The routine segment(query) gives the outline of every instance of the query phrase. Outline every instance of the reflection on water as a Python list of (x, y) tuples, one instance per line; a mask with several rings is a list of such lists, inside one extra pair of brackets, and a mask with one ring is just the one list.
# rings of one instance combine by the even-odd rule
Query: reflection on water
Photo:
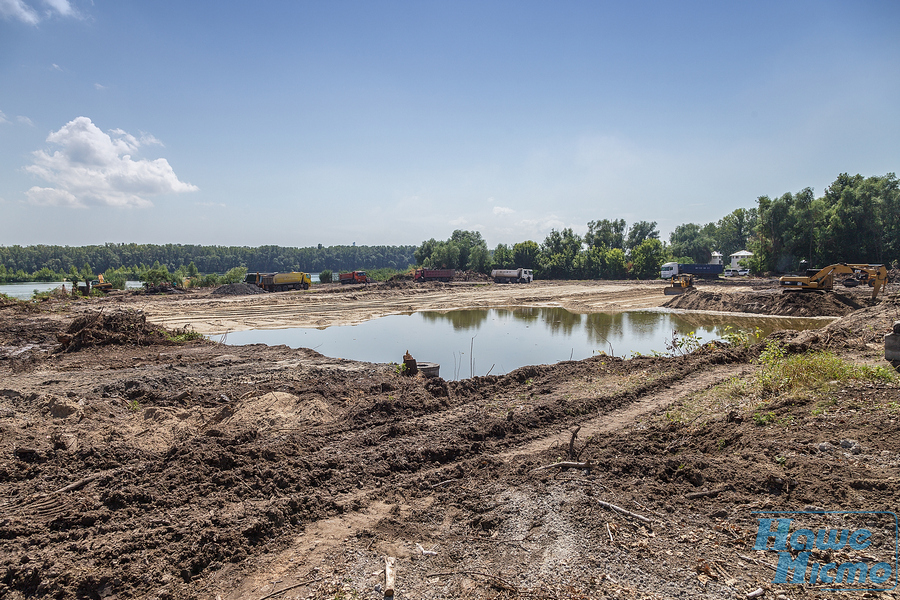
[(525, 308), (519, 309), (464, 310), (445, 312), (425, 312), (385, 317), (353, 326), (330, 327), (325, 329), (303, 328), (230, 332), (225, 342), (238, 345), (255, 343), (278, 344), (315, 349), (324, 355), (378, 363), (400, 362), (406, 350), (420, 361), (435, 362), (441, 365), (441, 376), (448, 380), (489, 373), (503, 374), (521, 366), (552, 363), (572, 359), (579, 360), (600, 352), (628, 358), (636, 354), (664, 352), (674, 330), (684, 334), (692, 332), (704, 342), (721, 339), (727, 326), (743, 332), (760, 328), (765, 336), (777, 329), (811, 329), (824, 326), (828, 321), (819, 319), (776, 318), (702, 314), (678, 314), (661, 311), (579, 314), (559, 308)]

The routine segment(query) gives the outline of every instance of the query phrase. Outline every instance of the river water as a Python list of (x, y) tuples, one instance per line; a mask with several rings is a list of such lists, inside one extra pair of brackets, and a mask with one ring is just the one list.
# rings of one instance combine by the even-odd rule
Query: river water
[[(0, 284), (0, 293), (19, 299), (29, 299), (33, 296), (34, 292), (43, 292), (50, 291), (65, 285), (67, 290), (71, 291), (71, 282), (27, 282), (23, 283)], [(126, 281), (126, 287), (129, 289), (141, 288), (141, 281)]]
[(323, 329), (299, 328), (229, 332), (226, 336), (213, 336), (214, 340), (236, 345), (259, 343), (316, 349), (322, 355), (379, 363), (401, 363), (406, 350), (419, 361), (440, 363), (440, 376), (448, 380), (488, 374), (503, 374), (525, 365), (548, 364), (566, 360), (580, 360), (601, 352), (627, 358), (640, 354), (666, 353), (676, 330), (679, 336), (693, 332), (703, 343), (721, 339), (728, 327), (745, 332), (761, 328), (763, 336), (777, 329), (811, 330), (826, 325), (831, 319), (802, 319), (782, 317), (744, 317), (727, 314), (676, 313), (664, 310), (653, 310), (617, 313), (576, 314), (560, 308), (465, 310), (445, 312), (419, 312), (385, 317), (350, 326), (336, 326)]

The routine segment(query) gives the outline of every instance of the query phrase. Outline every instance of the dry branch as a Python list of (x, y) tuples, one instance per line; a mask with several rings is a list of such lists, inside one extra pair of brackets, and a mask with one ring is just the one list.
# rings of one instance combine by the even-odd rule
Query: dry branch
[(596, 501), (604, 507), (621, 513), (629, 517), (636, 519), (640, 521), (652, 529), (652, 523), (650, 519), (641, 515), (634, 513), (623, 508), (601, 500)]
[(319, 581), (319, 578), (314, 578), (281, 589), (271, 593), (259, 599), (262, 600), (267, 600), (283, 593), (290, 590)]
[(519, 592), (518, 588), (511, 583), (495, 575), (477, 571), (456, 571), (454, 572), (448, 572), (428, 574), (427, 577), (443, 577), (456, 575), (479, 576), (495, 580), (497, 582), (507, 591), (512, 591), (518, 594)]

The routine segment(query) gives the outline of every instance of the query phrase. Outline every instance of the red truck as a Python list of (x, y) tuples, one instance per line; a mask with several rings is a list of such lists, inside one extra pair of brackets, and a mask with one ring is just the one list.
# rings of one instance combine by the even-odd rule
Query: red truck
[(414, 281), (418, 282), (427, 281), (440, 281), (449, 282), (455, 277), (455, 269), (416, 269), (414, 275)]
[(371, 283), (371, 279), (367, 275), (365, 271), (353, 271), (351, 272), (339, 274), (339, 280), (342, 285), (358, 283)]

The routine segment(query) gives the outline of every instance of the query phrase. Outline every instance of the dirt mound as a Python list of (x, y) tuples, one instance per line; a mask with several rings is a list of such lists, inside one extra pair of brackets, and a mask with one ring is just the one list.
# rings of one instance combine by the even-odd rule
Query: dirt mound
[(133, 310), (124, 310), (109, 313), (93, 312), (75, 319), (64, 334), (57, 334), (57, 340), (61, 343), (56, 352), (74, 352), (86, 347), (110, 345), (135, 345), (142, 346), (169, 342), (169, 336), (163, 328), (149, 324), (144, 314)]
[(662, 306), (669, 308), (691, 310), (703, 310), (801, 317), (844, 316), (867, 305), (865, 299), (852, 297), (838, 292), (828, 293), (781, 293), (777, 291), (742, 293), (724, 293), (703, 291), (694, 289), (674, 297)]
[(257, 286), (243, 282), (228, 284), (219, 287), (212, 291), (210, 295), (215, 296), (237, 296), (261, 294), (267, 293), (265, 290)]
[(182, 294), (186, 293), (185, 290), (175, 287), (167, 283), (163, 283), (157, 285), (147, 286), (142, 290), (135, 291), (135, 294)]

